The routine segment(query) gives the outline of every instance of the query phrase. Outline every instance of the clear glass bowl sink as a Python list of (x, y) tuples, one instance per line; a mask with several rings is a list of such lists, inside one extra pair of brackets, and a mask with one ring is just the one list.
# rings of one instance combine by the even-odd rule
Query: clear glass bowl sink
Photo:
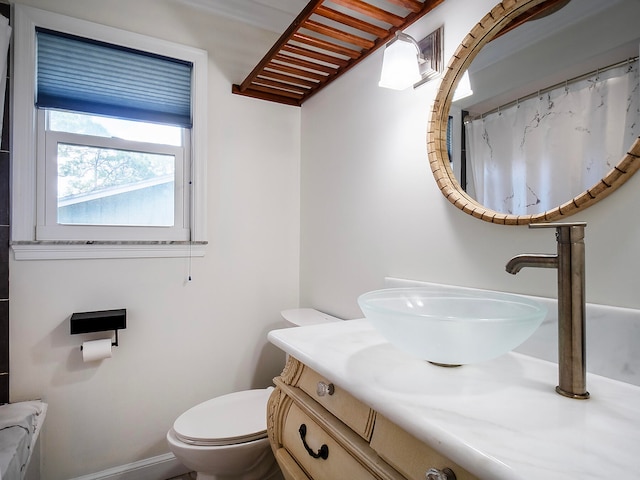
[(358, 297), (358, 303), (365, 316), (378, 331), (392, 344), (403, 351), (433, 363), (445, 365), (460, 365), (480, 362), (497, 357), (514, 349), (526, 340), (541, 324), (547, 313), (546, 307), (525, 297), (506, 293), (468, 290), (445, 290), (427, 287), (410, 287), (379, 290), (366, 293)]

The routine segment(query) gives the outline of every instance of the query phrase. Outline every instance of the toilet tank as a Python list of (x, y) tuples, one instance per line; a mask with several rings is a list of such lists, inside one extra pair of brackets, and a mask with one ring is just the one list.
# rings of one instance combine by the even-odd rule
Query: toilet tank
[(297, 309), (290, 309), (282, 311), (281, 314), (284, 320), (291, 326), (305, 326), (326, 323), (332, 323), (344, 320), (311, 308), (299, 308)]

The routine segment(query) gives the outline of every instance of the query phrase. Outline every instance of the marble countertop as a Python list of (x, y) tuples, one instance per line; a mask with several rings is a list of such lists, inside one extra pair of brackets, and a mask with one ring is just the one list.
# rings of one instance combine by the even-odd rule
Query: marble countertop
[(640, 478), (640, 387), (591, 374), (587, 374), (587, 386), (592, 398), (588, 400), (568, 399), (555, 393), (558, 373), (556, 364), (513, 352), (491, 361), (455, 368), (438, 367), (405, 354), (391, 345), (365, 320), (351, 320), (334, 323), (274, 330), (267, 335), (270, 341), (432, 447), (484, 480), (549, 480), (623, 478)]

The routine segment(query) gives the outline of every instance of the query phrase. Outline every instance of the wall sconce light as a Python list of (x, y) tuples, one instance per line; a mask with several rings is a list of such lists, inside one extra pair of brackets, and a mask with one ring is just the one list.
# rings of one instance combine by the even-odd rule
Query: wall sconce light
[(416, 88), (439, 75), (443, 70), (442, 26), (419, 42), (409, 35), (397, 30), (394, 39), (386, 45), (383, 55), (383, 62), (379, 86), (402, 91), (412, 85)]

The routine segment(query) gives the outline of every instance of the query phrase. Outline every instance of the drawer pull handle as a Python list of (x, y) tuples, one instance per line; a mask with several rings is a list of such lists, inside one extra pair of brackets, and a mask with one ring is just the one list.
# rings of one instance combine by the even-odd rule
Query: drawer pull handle
[(328, 459), (329, 451), (328, 447), (325, 443), (321, 446), (317, 453), (310, 448), (306, 442), (306, 438), (307, 428), (305, 424), (301, 424), (299, 428), (299, 432), (304, 446), (309, 455), (315, 458), (320, 458), (324, 460)]
[(328, 384), (322, 381), (321, 381), (319, 382), (318, 382), (316, 391), (317, 395), (321, 397), (327, 395), (333, 395), (335, 391), (335, 386), (331, 383)]
[(426, 480), (457, 480), (455, 473), (451, 469), (447, 468), (441, 470), (434, 468), (430, 468), (426, 473)]

